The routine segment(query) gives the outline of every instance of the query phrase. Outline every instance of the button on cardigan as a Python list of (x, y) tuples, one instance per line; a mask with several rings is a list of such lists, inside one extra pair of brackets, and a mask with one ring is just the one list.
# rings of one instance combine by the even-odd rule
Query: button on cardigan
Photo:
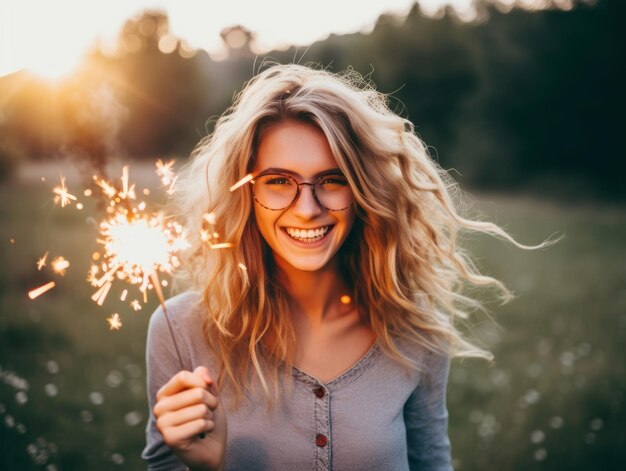
[[(225, 405), (228, 424), (228, 437), (225, 470), (308, 471), (452, 470), (451, 455), (447, 429), (448, 416), (445, 401), (449, 364), (449, 358), (431, 353), (420, 347), (398, 343), (404, 354), (419, 362), (422, 371), (407, 370), (395, 360), (387, 356), (376, 341), (364, 356), (350, 368), (327, 384), (296, 368), (292, 369), (292, 387), (290, 392), (283, 388), (280, 401), (268, 412), (262, 390), (256, 389), (249, 393), (238, 409), (229, 409), (225, 390), (221, 390), (221, 399)], [(160, 307), (151, 317), (147, 343), (147, 374), (150, 414), (146, 430), (147, 443), (141, 457), (147, 461), (149, 470), (186, 470), (185, 466), (164, 443), (152, 413), (157, 392), (180, 368), (163, 311)], [(192, 371), (199, 366), (206, 366), (213, 377), (217, 377), (216, 362), (202, 334), (202, 309), (199, 295), (189, 291), (167, 301), (167, 308), (185, 368)]]

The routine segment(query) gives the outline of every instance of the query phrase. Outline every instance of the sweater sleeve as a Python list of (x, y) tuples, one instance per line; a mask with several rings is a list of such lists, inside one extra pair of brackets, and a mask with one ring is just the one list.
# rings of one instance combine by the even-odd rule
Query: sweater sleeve
[(447, 471), (452, 470), (451, 457), (451, 448), (448, 433), (448, 414), (446, 404), (446, 390), (450, 361), (449, 357), (429, 353), (425, 365), (425, 369), (421, 375), (419, 383), (405, 404), (404, 409), (404, 416), (407, 438), (408, 461), (411, 470)]
[[(146, 352), (147, 376), (147, 385), (149, 408), (149, 417), (146, 429), (146, 445), (141, 456), (147, 463), (149, 471), (179, 470), (184, 471), (186, 467), (164, 442), (163, 438), (156, 426), (156, 421), (153, 413), (153, 409), (156, 402), (156, 393), (166, 382), (180, 370), (180, 364), (167, 323), (163, 309), (159, 307), (151, 317), (148, 330)], [(168, 311), (171, 319), (174, 314), (168, 302)]]

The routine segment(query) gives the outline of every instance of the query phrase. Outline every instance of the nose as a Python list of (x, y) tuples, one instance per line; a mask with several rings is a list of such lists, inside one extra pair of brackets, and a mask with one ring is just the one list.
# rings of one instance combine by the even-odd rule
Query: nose
[(322, 213), (323, 209), (317, 200), (314, 194), (314, 189), (312, 185), (304, 183), (300, 187), (300, 191), (298, 196), (292, 207), (293, 212), (302, 219), (312, 219)]

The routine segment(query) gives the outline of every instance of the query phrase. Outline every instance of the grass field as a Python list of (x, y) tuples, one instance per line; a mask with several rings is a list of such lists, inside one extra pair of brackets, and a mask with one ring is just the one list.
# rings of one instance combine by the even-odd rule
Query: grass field
[[(566, 238), (547, 250), (528, 252), (487, 237), (467, 237), (467, 245), (484, 271), (504, 281), (518, 297), (506, 306), (488, 304), (497, 325), (477, 313), (476, 334), (497, 356), (493, 366), (479, 360), (454, 360), (448, 390), (450, 431), (456, 470), (593, 470), (626, 469), (626, 262), (626, 208), (599, 204), (570, 206), (522, 197), (479, 195), (477, 206), (488, 218), (502, 225), (523, 243), (535, 244), (556, 232)], [(0, 470), (70, 470), (145, 469), (139, 455), (143, 447), (146, 416), (144, 352), (147, 323), (156, 303), (154, 297), (137, 313), (112, 293), (102, 309), (90, 300), (93, 290), (85, 281), (95, 243), (97, 211), (86, 203), (84, 211), (54, 206), (50, 190), (57, 180), (49, 168), (32, 168), (15, 181), (0, 185), (0, 406)], [(34, 264), (48, 250), (50, 258), (61, 254), (72, 262), (64, 278)], [(56, 288), (34, 300), (27, 299), (27, 291), (50, 280), (57, 282)], [(120, 331), (109, 331), (105, 318), (118, 311), (124, 324)], [(38, 178), (38, 172), (47, 174), (45, 183)]]

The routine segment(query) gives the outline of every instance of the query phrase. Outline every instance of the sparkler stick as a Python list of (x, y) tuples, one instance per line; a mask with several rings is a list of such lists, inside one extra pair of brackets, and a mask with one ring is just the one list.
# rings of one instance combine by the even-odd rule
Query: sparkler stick
[(173, 342), (179, 361), (181, 370), (185, 369), (182, 360), (182, 359), (171, 324), (168, 312), (165, 305), (164, 298), (161, 288), (157, 272), (153, 270), (150, 276), (154, 289), (164, 313), (165, 317)]
[[(152, 213), (147, 210), (145, 201), (136, 202), (135, 184), (129, 182), (129, 166), (123, 166), (120, 189), (105, 179), (94, 175), (93, 180), (107, 200), (106, 215), (99, 225), (99, 233), (96, 240), (103, 250), (92, 255), (93, 262), (86, 280), (97, 290), (90, 298), (102, 307), (116, 279), (139, 286), (146, 304), (148, 290), (153, 288), (163, 310), (181, 370), (184, 366), (163, 294), (158, 271), (169, 274), (180, 265), (176, 253), (188, 246), (182, 226), (159, 213)], [(224, 249), (234, 247), (231, 242), (221, 242), (219, 233), (215, 230), (216, 218), (212, 212), (203, 216), (204, 221), (200, 238), (212, 249)], [(172, 194), (178, 178), (172, 169), (174, 161), (165, 163), (159, 159), (156, 171), (168, 194)], [(53, 189), (56, 201), (63, 207), (78, 199), (69, 193), (65, 184), (65, 178), (61, 176), (61, 184)], [(62, 276), (69, 263), (62, 256), (50, 262), (54, 271)], [(54, 287), (54, 281), (28, 292), (29, 297), (33, 299)], [(122, 325), (119, 314), (115, 313), (106, 320), (112, 330), (118, 330)], [(253, 174), (248, 174), (229, 188), (231, 192), (241, 187), (253, 179)], [(45, 266), (48, 252), (37, 263), (39, 271)], [(130, 303), (134, 311), (142, 308), (136, 299)], [(239, 267), (247, 281), (247, 268), (240, 262)], [(125, 301), (129, 290), (124, 289), (119, 300)], [(83, 193), (86, 198), (92, 196), (92, 190), (86, 189)], [(144, 187), (143, 194), (150, 195), (150, 190)], [(77, 209), (82, 209), (82, 204), (76, 203)], [(206, 437), (202, 432), (199, 437)]]

